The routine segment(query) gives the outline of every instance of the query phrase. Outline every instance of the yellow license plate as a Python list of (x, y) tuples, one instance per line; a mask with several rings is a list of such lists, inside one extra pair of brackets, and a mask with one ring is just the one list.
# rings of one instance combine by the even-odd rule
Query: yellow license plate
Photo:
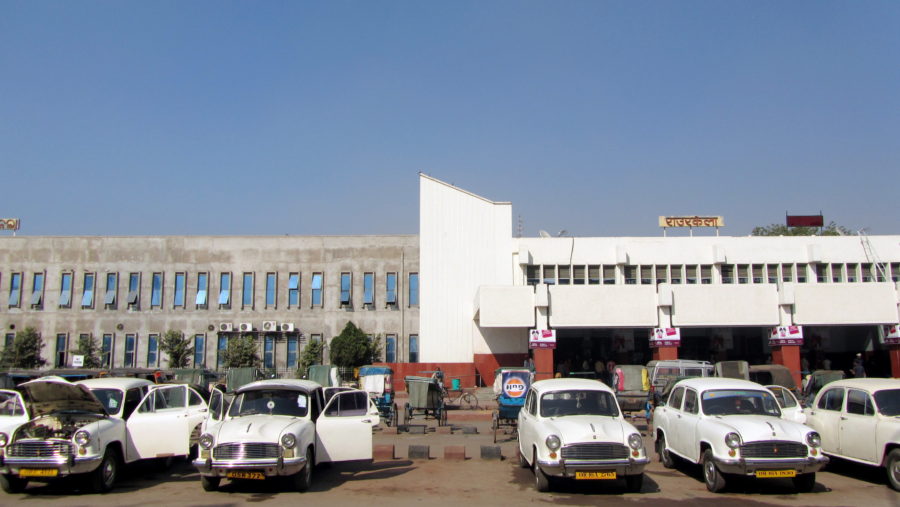
[(56, 477), (58, 474), (58, 469), (19, 469), (19, 477)]
[(226, 478), (233, 479), (241, 479), (264, 480), (266, 476), (261, 472), (253, 471), (230, 471), (226, 473)]
[(578, 480), (615, 480), (617, 476), (615, 471), (601, 472), (591, 472), (575, 471), (575, 478)]
[(788, 478), (796, 476), (796, 470), (771, 470), (769, 471), (757, 471), (754, 475), (758, 478)]

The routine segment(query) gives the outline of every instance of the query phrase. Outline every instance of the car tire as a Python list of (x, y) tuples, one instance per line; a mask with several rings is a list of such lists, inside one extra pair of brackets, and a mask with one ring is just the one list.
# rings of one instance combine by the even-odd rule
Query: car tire
[(90, 488), (97, 493), (106, 493), (112, 489), (118, 476), (119, 466), (118, 454), (115, 449), (107, 448), (99, 465), (94, 471), (89, 473)]
[(21, 493), (25, 488), (27, 486), (28, 480), (19, 478), (11, 474), (0, 475), (0, 487), (5, 493), (10, 494)]
[(796, 476), (792, 479), (793, 484), (796, 491), (802, 493), (810, 492), (813, 490), (816, 483), (816, 473), (809, 473), (807, 474), (800, 474)]
[(900, 492), (900, 449), (893, 449), (889, 453), (885, 462), (888, 481), (891, 488)]
[(297, 491), (302, 492), (308, 491), (312, 482), (312, 472), (314, 464), (312, 449), (307, 448), (306, 453), (306, 463), (304, 467), (294, 475), (293, 479), (294, 487)]
[(541, 470), (540, 466), (536, 464), (534, 467), (535, 485), (536, 491), (541, 492), (546, 492), (550, 491), (550, 484), (549, 477)]
[(644, 474), (638, 474), (636, 475), (631, 475), (625, 476), (626, 486), (629, 492), (638, 493), (642, 490), (644, 478)]
[(726, 481), (723, 475), (716, 466), (713, 460), (713, 454), (711, 449), (705, 449), (702, 455), (701, 462), (703, 478), (707, 488), (711, 492), (717, 493), (723, 491), (726, 485)]
[(660, 462), (664, 468), (671, 469), (675, 467), (674, 457), (672, 455), (666, 448), (666, 442), (665, 435), (663, 434), (657, 439), (657, 452)]
[(205, 476), (201, 475), (201, 485), (204, 491), (210, 492), (218, 490), (221, 481), (221, 477)]

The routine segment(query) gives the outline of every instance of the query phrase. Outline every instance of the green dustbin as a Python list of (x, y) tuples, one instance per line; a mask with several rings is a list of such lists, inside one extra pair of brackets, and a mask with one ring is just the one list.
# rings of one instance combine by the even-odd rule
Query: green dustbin
[(455, 378), (451, 379), (451, 386), (453, 390), (460, 390), (461, 386), (461, 383), (459, 378)]

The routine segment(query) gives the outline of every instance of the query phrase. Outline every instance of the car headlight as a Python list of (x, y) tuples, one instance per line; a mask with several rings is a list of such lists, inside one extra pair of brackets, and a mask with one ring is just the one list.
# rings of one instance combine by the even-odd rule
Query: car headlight
[(290, 433), (287, 433), (281, 436), (281, 445), (286, 448), (289, 449), (294, 447), (296, 443), (296, 439), (294, 435)]
[(643, 446), (643, 440), (640, 434), (634, 433), (628, 436), (628, 443), (630, 447), (634, 450), (640, 450)]
[(555, 451), (559, 449), (561, 445), (560, 438), (556, 435), (549, 435), (545, 441), (546, 445), (551, 451)]
[(198, 442), (201, 447), (208, 450), (213, 446), (214, 440), (212, 435), (207, 433), (203, 433), (205, 434), (201, 435)]
[(8, 444), (9, 438), (7, 434), (0, 432), (0, 447), (4, 447)]
[(816, 432), (811, 432), (807, 434), (806, 440), (808, 444), (813, 447), (821, 447), (821, 439), (820, 435)]
[(91, 436), (89, 432), (85, 430), (78, 430), (74, 435), (73, 441), (80, 446), (85, 446), (89, 443)]
[(725, 442), (728, 447), (734, 449), (738, 448), (741, 444), (741, 440), (740, 436), (736, 433), (732, 432), (733, 433), (728, 433), (725, 437)]

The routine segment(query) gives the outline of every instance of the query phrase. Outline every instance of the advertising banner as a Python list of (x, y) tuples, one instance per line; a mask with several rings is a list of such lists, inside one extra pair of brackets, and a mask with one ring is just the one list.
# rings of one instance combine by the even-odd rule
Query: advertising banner
[(523, 398), (530, 384), (531, 371), (504, 371), (502, 374), (502, 390), (504, 395), (509, 398)]
[(655, 328), (651, 330), (650, 339), (650, 348), (664, 347), (668, 347), (672, 346), (676, 347), (680, 346), (680, 328)]
[(772, 329), (769, 340), (769, 346), (798, 345), (803, 345), (803, 335), (802, 326), (780, 326)]
[(884, 343), (888, 345), (900, 345), (900, 325), (894, 325), (884, 326)]
[(529, 343), (529, 348), (534, 349), (556, 349), (556, 335), (555, 330), (538, 330), (534, 329), (530, 330)]

